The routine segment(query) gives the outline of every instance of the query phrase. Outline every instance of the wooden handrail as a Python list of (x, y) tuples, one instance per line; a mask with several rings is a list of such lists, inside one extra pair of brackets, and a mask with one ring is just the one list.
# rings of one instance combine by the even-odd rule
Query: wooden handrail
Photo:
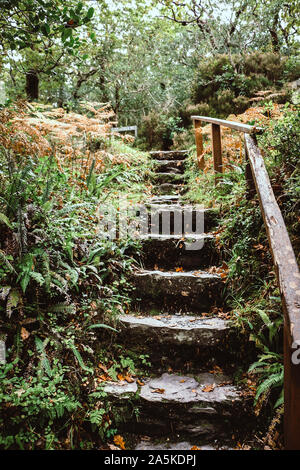
[(233, 121), (230, 121), (214, 118), (203, 116), (191, 116), (192, 121), (200, 121), (214, 124), (220, 126), (226, 127), (235, 130), (246, 133), (250, 133), (251, 134), (256, 133), (261, 133), (263, 130), (263, 128), (255, 126), (237, 122)]
[[(190, 116), (194, 123), (198, 165), (200, 169), (204, 169), (203, 141), (202, 134), (201, 122), (212, 123), (212, 150), (214, 162), (214, 167), (215, 173), (223, 173), (222, 153), (221, 136), (221, 126), (225, 127), (245, 133), (253, 134), (262, 133), (263, 128), (242, 123), (203, 116)], [(216, 174), (215, 181), (216, 185), (220, 180), (220, 176)]]
[[(289, 450), (300, 450), (300, 274), (296, 259), (286, 227), (279, 207), (276, 201), (264, 161), (256, 141), (256, 137), (249, 135), (255, 133), (248, 125), (245, 132), (245, 124), (237, 127), (237, 123), (227, 121), (217, 120), (213, 118), (193, 116), (194, 124), (199, 120), (212, 123), (212, 137), (214, 141), (214, 126), (225, 125), (230, 128), (244, 132), (245, 149), (246, 157), (246, 178), (248, 189), (248, 196), (252, 196), (256, 189), (272, 255), (281, 296), (284, 318), (284, 428), (285, 448)], [(216, 162), (214, 153), (214, 166), (216, 172)], [(220, 150), (219, 146), (217, 158), (219, 158)], [(198, 137), (196, 129), (196, 142)], [(194, 127), (199, 130), (199, 125)]]

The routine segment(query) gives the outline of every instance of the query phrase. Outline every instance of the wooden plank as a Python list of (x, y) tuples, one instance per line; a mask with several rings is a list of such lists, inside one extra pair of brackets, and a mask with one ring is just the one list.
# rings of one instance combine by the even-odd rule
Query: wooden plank
[(112, 133), (116, 132), (121, 132), (134, 131), (136, 139), (137, 137), (137, 126), (126, 126), (124, 127), (112, 128), (111, 131)]
[[(214, 169), (215, 173), (223, 173), (222, 156), (221, 133), (221, 131), (220, 126), (216, 124), (212, 124), (212, 146), (214, 162)], [(216, 185), (220, 178), (217, 175), (215, 179)]]
[(274, 195), (262, 156), (254, 139), (248, 135), (244, 136), (253, 176), (267, 233), (272, 254), (279, 287), (281, 295), (284, 314), (284, 338), (285, 376), (285, 444), (287, 450), (300, 450), (300, 364), (295, 364), (295, 350), (300, 349), (300, 273), (292, 246), (281, 212)]
[(191, 119), (195, 121), (193, 122), (199, 121), (206, 122), (214, 124), (232, 129), (246, 133), (253, 134), (257, 133), (261, 133), (263, 130), (263, 128), (249, 125), (237, 122), (218, 119), (204, 116), (192, 116)]
[(205, 165), (203, 153), (203, 140), (201, 122), (199, 121), (194, 121), (195, 135), (196, 146), (197, 154), (198, 167), (203, 170)]

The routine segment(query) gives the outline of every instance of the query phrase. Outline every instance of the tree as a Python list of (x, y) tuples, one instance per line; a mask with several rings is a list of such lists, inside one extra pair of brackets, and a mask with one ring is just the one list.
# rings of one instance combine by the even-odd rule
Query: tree
[[(49, 74), (57, 67), (65, 53), (75, 54), (81, 40), (72, 33), (79, 27), (90, 22), (94, 12), (92, 7), (86, 8), (83, 2), (69, 1), (67, 7), (62, 0), (1, 0), (0, 29), (0, 45), (2, 56), (8, 55), (12, 61), (16, 60), (26, 76), (26, 93), (29, 100), (39, 99), (39, 76), (43, 73)], [(20, 54), (11, 54), (15, 50)], [(29, 56), (33, 62), (28, 62)], [(20, 55), (24, 60), (19, 60)]]

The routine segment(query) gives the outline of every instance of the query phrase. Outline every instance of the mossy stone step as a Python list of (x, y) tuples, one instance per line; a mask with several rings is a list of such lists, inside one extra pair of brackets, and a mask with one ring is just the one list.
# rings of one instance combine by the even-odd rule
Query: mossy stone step
[(184, 172), (184, 161), (182, 160), (154, 160), (154, 170), (158, 173), (171, 173), (173, 172), (178, 174), (179, 173), (183, 174)]
[(170, 314), (164, 313), (153, 316), (135, 313), (121, 316), (118, 329), (120, 333), (118, 341), (137, 354), (147, 354), (152, 365), (157, 370), (170, 367), (174, 370), (184, 370), (187, 363), (190, 370), (199, 371), (199, 367), (205, 367), (209, 364), (211, 368), (215, 365), (228, 366), (231, 362), (231, 353), (230, 348), (234, 339), (234, 330), (229, 321), (216, 317), (207, 317), (203, 318), (192, 315)]
[(142, 307), (152, 308), (156, 306), (164, 308), (166, 306), (173, 310), (181, 311), (200, 312), (206, 311), (212, 307), (220, 305), (223, 286), (221, 276), (202, 271), (179, 272), (152, 270), (142, 270), (135, 272), (132, 276), (132, 280), (135, 287), (134, 296), (136, 300)]
[[(195, 236), (187, 237), (180, 235), (163, 235), (154, 233), (142, 237), (142, 250), (140, 254), (140, 259), (143, 266), (148, 269), (154, 269), (155, 265), (163, 269), (169, 269), (182, 268), (185, 270), (202, 269), (219, 264), (220, 258), (215, 242), (215, 237), (210, 234), (203, 234)], [(195, 250), (197, 240), (199, 244), (199, 248)], [(155, 229), (155, 224), (152, 228), (152, 233)]]
[(161, 183), (163, 184), (156, 185), (154, 190), (156, 194), (169, 195), (175, 195), (183, 192), (185, 190), (184, 189), (183, 185), (174, 184), (170, 183)]
[[(216, 228), (218, 223), (219, 210), (213, 209), (206, 209), (196, 205), (186, 204), (175, 204), (171, 201), (166, 205), (166, 199), (161, 199), (162, 203), (157, 203), (157, 198), (145, 203), (154, 220), (151, 222), (156, 223), (155, 219), (159, 213), (161, 218), (165, 218), (169, 217), (173, 227), (174, 223), (174, 214), (178, 218), (180, 213), (183, 221), (185, 218), (187, 225), (191, 220), (192, 230), (198, 220), (203, 221), (203, 231), (204, 233)], [(191, 233), (191, 227), (182, 228), (182, 233), (189, 232)]]
[(188, 155), (188, 150), (178, 150), (176, 151), (150, 151), (150, 154), (153, 159), (160, 160), (172, 160), (170, 159), (179, 160), (184, 160)]
[(171, 173), (156, 173), (153, 175), (153, 179), (154, 183), (158, 183), (162, 184), (166, 183), (175, 184), (183, 184), (184, 182), (183, 176), (181, 174)]

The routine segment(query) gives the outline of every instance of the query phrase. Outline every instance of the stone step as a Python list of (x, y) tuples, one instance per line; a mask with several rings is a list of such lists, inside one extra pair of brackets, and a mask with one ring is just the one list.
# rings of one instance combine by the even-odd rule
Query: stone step
[(122, 324), (122, 328), (127, 338), (130, 336), (135, 337), (135, 341), (141, 342), (145, 346), (145, 341), (153, 344), (184, 345), (195, 345), (202, 347), (213, 348), (217, 347), (220, 342), (226, 340), (231, 329), (229, 321), (216, 317), (201, 318), (190, 315), (168, 315), (164, 314), (156, 316), (141, 316), (127, 314), (118, 317)]
[[(244, 412), (240, 390), (232, 384), (230, 379), (223, 374), (216, 374), (205, 372), (192, 377), (165, 373), (158, 377), (154, 378), (139, 379), (139, 383), (134, 380), (131, 384), (124, 381), (116, 383), (105, 383), (104, 389), (117, 414), (122, 415), (123, 423), (119, 429), (127, 429), (134, 434), (141, 432), (150, 436), (159, 436), (171, 434), (178, 434), (182, 436), (197, 437), (211, 440), (216, 437), (225, 439), (229, 438), (239, 430), (240, 417)], [(137, 409), (137, 417), (133, 411)]]
[(184, 160), (188, 155), (188, 150), (178, 150), (176, 151), (151, 151), (150, 154), (153, 159), (160, 160), (172, 160), (170, 159), (179, 160)]
[(154, 170), (158, 173), (170, 173), (183, 174), (184, 172), (184, 161), (182, 160), (155, 160), (153, 161), (154, 165)]
[(197, 317), (193, 315), (172, 315), (163, 313), (153, 316), (147, 316), (136, 313), (123, 315), (119, 318), (120, 322), (118, 329), (120, 333), (118, 341), (138, 354), (147, 355), (152, 365), (158, 371), (171, 367), (172, 370), (185, 370), (188, 363), (188, 370), (199, 371), (199, 367), (203, 366), (212, 368), (216, 365), (223, 365), (227, 367), (231, 364), (231, 356), (229, 350), (235, 339), (234, 330), (229, 321), (216, 317)]
[[(166, 219), (169, 214), (171, 225), (174, 226), (174, 214), (178, 215), (178, 214), (182, 213), (182, 217), (185, 217), (187, 222), (185, 223), (189, 223), (191, 218), (192, 224), (192, 228), (194, 227), (195, 232), (196, 222), (200, 220), (204, 222), (203, 232), (207, 232), (211, 230), (216, 228), (218, 221), (218, 211), (214, 209), (205, 209), (200, 206), (195, 206), (188, 204), (184, 204), (160, 203), (162, 204), (157, 203), (152, 199), (149, 203), (145, 203), (149, 211), (149, 212), (153, 214), (153, 219), (155, 219), (157, 213), (161, 214), (160, 219), (162, 216)], [(182, 227), (182, 233), (191, 232), (190, 227), (186, 228)]]
[(156, 194), (167, 195), (175, 195), (183, 192), (184, 188), (183, 189), (183, 185), (174, 184), (170, 183), (163, 183), (159, 185), (156, 185), (155, 188), (155, 192)]
[(177, 184), (182, 184), (184, 183), (184, 179), (182, 175), (181, 174), (171, 173), (156, 173), (153, 175), (153, 179), (154, 183), (158, 183), (162, 184), (166, 183)]
[(149, 204), (173, 204), (180, 201), (180, 196), (178, 195), (161, 195), (159, 196), (153, 196), (151, 199), (151, 203), (149, 200)]
[(148, 451), (152, 450), (157, 451), (168, 451), (172, 450), (177, 451), (206, 450), (210, 451), (225, 450), (235, 450), (228, 446), (216, 443), (217, 441), (214, 442), (202, 443), (202, 440), (195, 439), (188, 441), (178, 441), (171, 437), (164, 436), (159, 439), (152, 438), (146, 437), (139, 439), (134, 448), (134, 450), (141, 450)]
[(135, 286), (135, 290), (133, 294), (136, 304), (139, 303), (144, 308), (151, 308), (155, 307), (166, 308), (173, 311), (179, 311), (202, 312), (209, 310), (211, 307), (220, 305), (221, 299), (221, 294), (223, 287), (223, 283), (221, 277), (217, 274), (213, 274), (203, 271), (178, 272), (153, 270), (143, 270), (135, 272), (132, 276), (132, 281)]
[[(189, 239), (188, 234), (186, 237), (181, 235), (163, 235), (154, 233), (142, 237), (142, 249), (140, 253), (140, 261), (143, 266), (148, 269), (154, 269), (156, 265), (163, 269), (168, 269), (183, 268), (184, 270), (201, 269), (220, 264), (220, 256), (215, 243), (215, 237), (210, 234), (204, 234), (193, 236)], [(152, 227), (152, 233), (155, 229), (155, 223)]]

